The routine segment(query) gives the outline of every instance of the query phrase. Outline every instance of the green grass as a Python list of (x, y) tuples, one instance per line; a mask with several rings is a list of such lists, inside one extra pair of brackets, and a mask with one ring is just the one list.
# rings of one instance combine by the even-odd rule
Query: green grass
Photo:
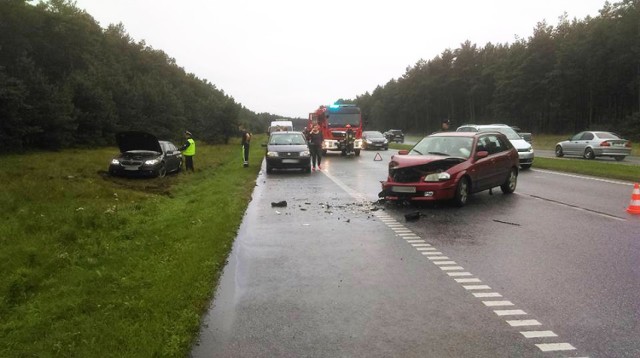
[(573, 159), (559, 158), (546, 158), (536, 157), (532, 168), (544, 169), (581, 174), (604, 178), (624, 180), (634, 182), (640, 182), (640, 167), (636, 165), (619, 164), (608, 162), (601, 162), (589, 161), (577, 158)]
[(162, 179), (134, 179), (112, 178), (104, 172), (116, 148), (0, 156), (2, 190), (0, 196), (2, 207), (0, 232), (0, 356), (41, 357), (53, 356), (80, 357), (164, 356), (185, 357), (199, 329), (201, 314), (206, 311), (218, 278), (224, 265), (252, 192), (263, 153), (259, 143), (264, 138), (256, 137), (251, 153), (251, 166), (242, 169), (239, 142), (217, 146), (199, 145), (195, 161), (196, 173), (172, 175)]

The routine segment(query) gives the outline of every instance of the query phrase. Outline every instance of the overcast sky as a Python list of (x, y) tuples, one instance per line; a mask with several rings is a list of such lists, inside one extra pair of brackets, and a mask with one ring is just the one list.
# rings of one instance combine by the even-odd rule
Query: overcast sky
[(151, 47), (162, 50), (175, 59), (180, 67), (202, 79), (206, 79), (252, 111), (304, 118), (321, 104), (330, 104), (340, 98), (351, 99), (403, 75), (407, 67), (422, 59), (430, 60), (447, 49), (457, 49), (466, 39), (482, 48), (487, 43), (511, 43), (517, 38), (529, 38), (536, 23), (545, 20), (550, 25), (557, 25), (559, 17), (566, 12), (570, 19), (597, 16), (606, 0), (440, 0), (322, 0), (318, 1), (292, 0), (76, 0), (76, 7), (87, 10), (105, 29), (109, 24), (122, 22), (129, 35), (137, 41), (143, 40)]

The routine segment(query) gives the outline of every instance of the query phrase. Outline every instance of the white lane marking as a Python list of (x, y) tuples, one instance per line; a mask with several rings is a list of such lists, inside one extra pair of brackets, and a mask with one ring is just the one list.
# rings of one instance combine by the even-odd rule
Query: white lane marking
[[(428, 256), (426, 257), (430, 260), (450, 260), (450, 258), (445, 256)], [(423, 254), (425, 254), (424, 252)]]
[(487, 290), (491, 289), (491, 287), (487, 285), (463, 285), (463, 287), (467, 290)]
[(442, 252), (434, 251), (432, 252), (422, 252), (422, 255), (430, 255), (439, 256), (444, 254)]
[(559, 336), (552, 331), (547, 331), (549, 330), (545, 331), (521, 331), (520, 333), (526, 338), (542, 338), (557, 337)]
[(510, 326), (515, 327), (534, 326), (538, 326), (542, 324), (539, 321), (535, 320), (508, 320), (506, 321)]
[(453, 279), (458, 283), (478, 283), (483, 282), (478, 278), (459, 278), (457, 279)]
[[(436, 265), (455, 265), (458, 264), (454, 261), (434, 261), (433, 263)], [(435, 258), (431, 258), (431, 256), (429, 259), (435, 260)]]
[(396, 233), (400, 234), (403, 233), (407, 234), (408, 233), (412, 233), (412, 231), (407, 229), (400, 229), (392, 228), (392, 230)]
[(482, 298), (499, 297), (503, 297), (502, 295), (496, 292), (483, 292), (481, 293), (473, 293), (474, 297), (478, 298)]
[(533, 171), (541, 172), (551, 174), (570, 177), (575, 178), (597, 181), (613, 184), (623, 185), (628, 186), (632, 186), (635, 184), (633, 183), (614, 180), (608, 179), (604, 179), (592, 177), (578, 175), (558, 172), (546, 170), (536, 169), (530, 169)]
[(498, 316), (517, 315), (526, 315), (526, 312), (522, 310), (494, 310), (494, 311)]
[(577, 349), (570, 344), (568, 343), (551, 343), (549, 344), (536, 344), (536, 345), (541, 351), (545, 352), (556, 351), (562, 351), (573, 350)]
[(464, 270), (464, 268), (460, 266), (443, 266), (439, 268), (444, 271), (453, 271)]
[(399, 233), (398, 236), (402, 237), (404, 239), (419, 239), (421, 238), (414, 233)]
[(406, 240), (407, 243), (425, 243), (425, 240), (420, 239), (418, 240)]
[(419, 244), (410, 244), (414, 247), (431, 247), (431, 245), (426, 243), (423, 243)]
[[(431, 247), (415, 247), (417, 251), (434, 251), (438, 249)], [(412, 244), (413, 247), (416, 244)]]
[(469, 272), (451, 272), (447, 273), (450, 277), (470, 276), (474, 276)]
[(512, 302), (505, 300), (501, 301), (482, 301), (485, 306), (489, 307), (508, 306), (513, 306), (514, 304)]

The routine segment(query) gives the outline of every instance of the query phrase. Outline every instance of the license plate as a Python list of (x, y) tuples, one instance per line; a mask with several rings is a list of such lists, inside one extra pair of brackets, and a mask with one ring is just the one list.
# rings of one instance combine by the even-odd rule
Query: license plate
[(284, 159), (283, 158), (282, 163), (288, 164), (292, 164), (299, 163), (299, 160), (295, 159)]
[(614, 143), (613, 146), (618, 147), (622, 147), (625, 145), (621, 143)]
[(401, 186), (392, 186), (392, 189), (390, 189), (394, 192), (403, 193), (416, 193), (416, 189), (415, 187)]

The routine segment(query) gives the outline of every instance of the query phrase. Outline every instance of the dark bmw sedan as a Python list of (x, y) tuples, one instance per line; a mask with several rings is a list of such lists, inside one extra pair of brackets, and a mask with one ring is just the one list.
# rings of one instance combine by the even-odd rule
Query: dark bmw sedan
[(302, 169), (304, 172), (311, 173), (311, 161), (309, 148), (302, 132), (272, 132), (267, 143), (262, 145), (266, 147), (265, 159), (266, 157), (266, 167), (267, 173), (271, 173), (275, 169), (286, 169), (297, 168)]
[(173, 143), (166, 141), (160, 141), (153, 135), (149, 133), (136, 131), (129, 131), (116, 133), (116, 141), (121, 152), (117, 157), (113, 158), (109, 167), (109, 172), (111, 175), (128, 176), (164, 177), (168, 172), (176, 172), (180, 171), (182, 163), (182, 154)]

